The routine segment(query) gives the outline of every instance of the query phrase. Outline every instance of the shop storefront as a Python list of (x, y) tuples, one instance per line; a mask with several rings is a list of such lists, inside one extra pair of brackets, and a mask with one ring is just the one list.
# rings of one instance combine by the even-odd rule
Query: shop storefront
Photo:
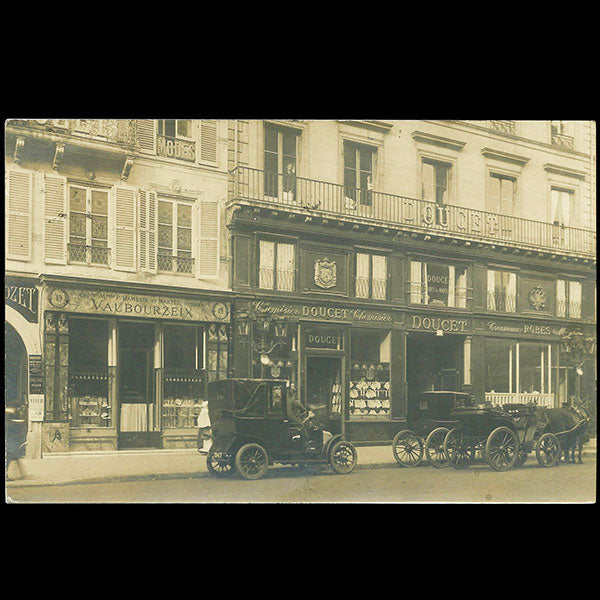
[(144, 291), (124, 291), (93, 285), (61, 285), (51, 282), (44, 288), (44, 336), (45, 398), (43, 452), (127, 449), (131, 448), (172, 448), (195, 447), (197, 433), (196, 418), (209, 381), (225, 378), (230, 370), (230, 304), (219, 299), (201, 298), (188, 292), (151, 294)]
[(565, 403), (573, 404), (593, 376), (592, 369), (583, 369), (572, 361), (563, 341), (565, 334), (577, 328), (573, 326), (567, 327), (551, 322), (510, 319), (481, 321), (477, 328), (483, 336), (478, 344), (482, 352), (478, 354), (473, 366), (483, 373), (480, 382), (487, 402), (496, 405), (533, 402), (546, 407), (559, 407)]

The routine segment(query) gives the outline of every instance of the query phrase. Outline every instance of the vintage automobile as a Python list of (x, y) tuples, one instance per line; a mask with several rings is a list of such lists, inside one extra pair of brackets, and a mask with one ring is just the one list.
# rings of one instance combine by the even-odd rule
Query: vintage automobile
[(406, 424), (407, 428), (400, 431), (395, 435), (392, 444), (394, 457), (399, 464), (406, 467), (415, 467), (420, 464), (425, 454), (431, 465), (437, 468), (443, 468), (448, 466), (449, 462), (443, 450), (443, 442), (450, 429), (458, 425), (458, 421), (450, 416), (451, 412), (457, 408), (470, 405), (471, 400), (470, 395), (466, 393), (453, 391), (425, 391), (408, 398), (407, 407), (407, 417)]
[(207, 467), (210, 473), (216, 476), (227, 476), (236, 471), (245, 479), (257, 479), (264, 476), (269, 466), (275, 463), (294, 465), (314, 465), (329, 464), (336, 473), (345, 474), (353, 471), (357, 463), (357, 452), (354, 446), (339, 435), (329, 435), (306, 409), (299, 419), (288, 413), (287, 396), (287, 382), (283, 380), (231, 378), (208, 383), (208, 405), (213, 437), (213, 442), (207, 456)]

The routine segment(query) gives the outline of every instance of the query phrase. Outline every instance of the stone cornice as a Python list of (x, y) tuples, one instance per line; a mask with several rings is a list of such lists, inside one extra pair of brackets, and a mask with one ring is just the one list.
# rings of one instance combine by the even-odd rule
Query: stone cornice
[(448, 138), (426, 132), (414, 130), (411, 135), (415, 141), (431, 145), (442, 147), (456, 151), (460, 151), (466, 145), (465, 141)]
[(544, 163), (543, 168), (548, 172), (565, 176), (579, 179), (584, 180), (586, 176), (586, 172), (568, 167), (563, 166), (550, 163)]
[(352, 125), (381, 132), (386, 133), (392, 129), (394, 124), (388, 121), (370, 120), (339, 120), (338, 122), (340, 123)]
[(506, 152), (487, 147), (481, 149), (481, 153), (488, 158), (490, 158), (523, 166), (528, 162), (529, 162), (530, 158), (524, 156)]

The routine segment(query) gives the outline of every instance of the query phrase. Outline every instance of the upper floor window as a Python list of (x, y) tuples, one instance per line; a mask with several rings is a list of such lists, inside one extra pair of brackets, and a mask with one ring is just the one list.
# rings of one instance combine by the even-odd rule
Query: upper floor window
[(193, 126), (193, 121), (189, 119), (159, 119), (157, 123), (157, 151), (160, 156), (179, 159), (194, 162), (196, 159), (196, 149)]
[(170, 200), (160, 199), (158, 203), (158, 256), (157, 267), (159, 271), (183, 273), (193, 273), (194, 261), (192, 254), (192, 204)]
[(344, 180), (345, 196), (348, 202), (354, 207), (358, 204), (370, 206), (372, 202), (373, 176), (374, 169), (375, 149), (369, 146), (359, 144), (354, 142), (344, 141)]
[(108, 191), (75, 185), (69, 185), (69, 234), (68, 257), (70, 263), (75, 263), (99, 265), (108, 265)]
[(582, 286), (581, 282), (565, 280), (557, 280), (556, 297), (556, 315), (560, 317), (575, 318), (581, 318)]
[(490, 212), (505, 215), (514, 215), (515, 201), (516, 197), (517, 183), (516, 178), (507, 175), (495, 173), (491, 173), (489, 185), (488, 208)]
[(555, 226), (553, 229), (553, 243), (560, 246), (568, 244), (569, 239), (569, 232), (568, 228), (572, 226), (572, 220), (574, 204), (574, 193), (570, 190), (555, 188), (551, 188), (551, 223)]
[(287, 202), (295, 201), (297, 164), (297, 144), (299, 133), (292, 129), (265, 124), (265, 132), (264, 177), (265, 195), (279, 198)]
[(288, 243), (276, 242), (265, 240), (260, 240), (259, 245), (259, 288), (282, 291), (294, 291), (295, 267), (295, 248), (294, 244)]
[(433, 202), (440, 204), (447, 204), (451, 193), (452, 173), (452, 164), (428, 158), (422, 158), (422, 199), (426, 201)]
[(466, 308), (467, 304), (467, 266), (416, 261), (410, 261), (410, 279), (409, 283), (410, 303), (419, 304)]
[(487, 274), (487, 309), (490, 310), (506, 312), (516, 312), (516, 273), (498, 270), (488, 269)]
[(356, 260), (355, 296), (359, 298), (369, 298), (383, 300), (387, 299), (387, 256), (378, 254), (356, 253)]

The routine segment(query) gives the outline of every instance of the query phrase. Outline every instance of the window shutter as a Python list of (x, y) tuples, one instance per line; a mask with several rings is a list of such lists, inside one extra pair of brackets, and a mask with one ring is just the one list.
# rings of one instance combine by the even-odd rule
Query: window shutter
[(117, 186), (114, 191), (115, 197), (114, 226), (115, 232), (114, 269), (124, 271), (136, 271), (136, 237), (135, 232), (136, 214), (136, 197), (135, 190), (132, 188)]
[(435, 202), (435, 171), (433, 165), (424, 162), (422, 165), (422, 184), (423, 190), (422, 192), (423, 200), (431, 202)]
[(6, 255), (7, 259), (26, 260), (31, 260), (32, 220), (32, 173), (24, 170), (11, 169), (7, 173), (6, 189), (7, 195), (5, 208), (6, 230)]
[(139, 198), (139, 204), (138, 213), (139, 217), (138, 226), (138, 244), (139, 266), (141, 271), (157, 272), (157, 201), (157, 196), (156, 192), (140, 189), (138, 194)]
[(213, 165), (217, 164), (217, 120), (201, 120), (200, 127), (200, 145), (199, 162)]
[(218, 201), (204, 200), (199, 201), (199, 240), (198, 244), (197, 273), (197, 278), (218, 278), (219, 274), (219, 264), (220, 260), (219, 251), (219, 206)]
[(153, 119), (137, 119), (137, 134), (138, 144), (142, 152), (152, 154), (156, 154), (156, 121)]
[(488, 210), (493, 213), (500, 213), (500, 179), (495, 176), (491, 176), (489, 182)]
[(66, 264), (66, 241), (68, 217), (67, 199), (67, 185), (65, 177), (45, 175), (44, 184), (44, 250), (46, 263), (62, 264)]

